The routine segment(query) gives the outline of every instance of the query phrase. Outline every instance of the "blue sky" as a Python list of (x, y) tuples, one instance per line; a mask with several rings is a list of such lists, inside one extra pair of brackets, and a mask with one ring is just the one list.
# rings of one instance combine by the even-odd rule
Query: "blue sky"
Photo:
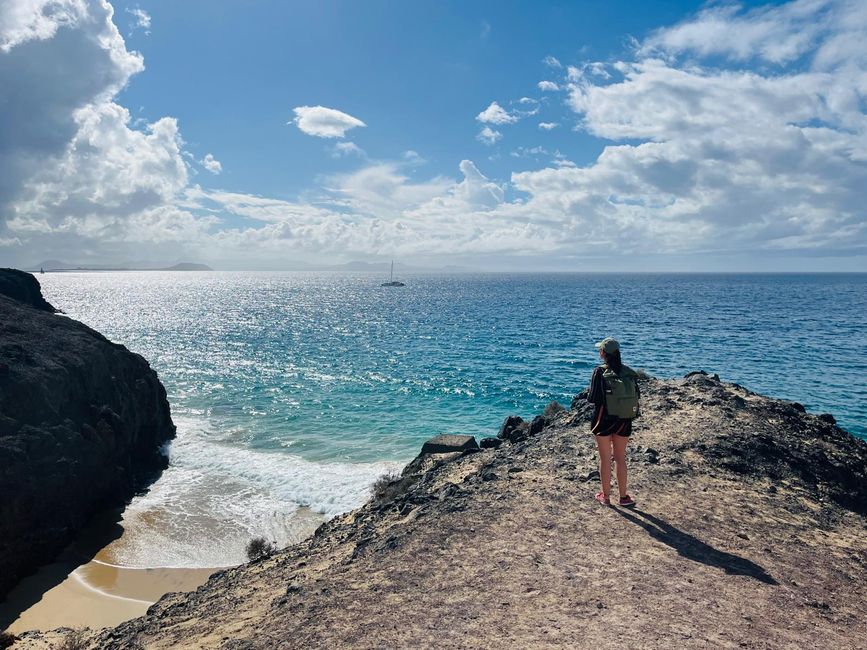
[(867, 270), (867, 116), (866, 10), (863, 1), (799, 0), (778, 3), (592, 2), (128, 2), (10, 0), (0, 8), (0, 86), (9, 90), (0, 110), (0, 264), (28, 266), (50, 258), (79, 263), (194, 260), (229, 269), (290, 269), (315, 264), (396, 259), (428, 265), (455, 264), (490, 270)]
[[(119, 95), (119, 101), (150, 121), (165, 115), (177, 116), (190, 149), (203, 155), (212, 150), (225, 167), (218, 179), (200, 179), (202, 185), (291, 199), (315, 183), (317, 176), (332, 170), (348, 171), (357, 165), (357, 159), (335, 160), (324, 143), (287, 126), (296, 105), (330, 106), (362, 119), (368, 126), (353, 133), (351, 139), (375, 159), (396, 158), (408, 150), (418, 151), (428, 162), (419, 175), (454, 175), (462, 158), (477, 159), (491, 177), (507, 178), (514, 169), (534, 169), (535, 159), (510, 160), (508, 154), (519, 146), (558, 149), (577, 162), (589, 162), (597, 156), (604, 143), (586, 134), (539, 131), (537, 122), (564, 120), (567, 129), (576, 123), (557, 96), (548, 96), (537, 120), (525, 120), (509, 129), (509, 138), (492, 149), (475, 140), (479, 128), (475, 116), (495, 100), (505, 105), (523, 97), (543, 98), (536, 82), (557, 74), (542, 62), (549, 55), (565, 62), (609, 59), (623, 51), (631, 34), (642, 35), (661, 23), (677, 20), (697, 3), (671, 2), (500, 3), (372, 2), (283, 3), (271, 2), (187, 2), (150, 4), (116, 3), (119, 24), (129, 47), (144, 54), (146, 69)], [(136, 19), (124, 10), (145, 7), (153, 18), (150, 34), (130, 28)]]

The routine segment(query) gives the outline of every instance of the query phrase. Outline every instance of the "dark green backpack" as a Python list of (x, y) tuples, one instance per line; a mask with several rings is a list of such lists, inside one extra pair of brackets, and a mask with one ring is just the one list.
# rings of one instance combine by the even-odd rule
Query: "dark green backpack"
[(606, 367), (603, 373), (606, 390), (606, 409), (608, 414), (625, 419), (631, 419), (637, 417), (639, 404), (637, 386), (637, 380), (638, 376), (636, 372), (624, 365), (618, 375)]

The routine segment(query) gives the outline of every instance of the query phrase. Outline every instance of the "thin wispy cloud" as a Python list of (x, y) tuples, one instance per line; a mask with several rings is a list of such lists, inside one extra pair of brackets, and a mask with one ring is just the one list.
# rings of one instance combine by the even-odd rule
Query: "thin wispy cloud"
[(126, 13), (130, 14), (133, 19), (130, 30), (130, 35), (138, 29), (143, 31), (145, 35), (150, 35), (151, 23), (151, 16), (144, 10), (139, 7), (131, 9), (127, 7)]
[(361, 158), (366, 158), (366, 152), (353, 142), (346, 141), (344, 142), (336, 142), (333, 149), (333, 155), (338, 158), (353, 156)]

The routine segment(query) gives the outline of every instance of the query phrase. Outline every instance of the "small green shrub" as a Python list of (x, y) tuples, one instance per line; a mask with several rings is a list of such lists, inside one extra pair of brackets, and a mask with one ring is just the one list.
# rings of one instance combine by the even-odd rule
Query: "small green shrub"
[(551, 401), (545, 408), (543, 412), (544, 417), (549, 419), (554, 417), (559, 414), (567, 410), (564, 406), (560, 404), (556, 401)]
[(264, 537), (257, 537), (250, 540), (246, 547), (246, 553), (249, 561), (253, 562), (271, 557), (277, 550), (276, 543), (267, 541)]

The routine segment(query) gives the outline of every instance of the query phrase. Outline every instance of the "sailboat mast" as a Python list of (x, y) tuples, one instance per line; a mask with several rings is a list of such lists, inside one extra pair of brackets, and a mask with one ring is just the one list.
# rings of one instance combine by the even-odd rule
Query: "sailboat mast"
[(393, 273), (394, 263), (392, 259), (391, 264), (390, 281), (393, 281)]

